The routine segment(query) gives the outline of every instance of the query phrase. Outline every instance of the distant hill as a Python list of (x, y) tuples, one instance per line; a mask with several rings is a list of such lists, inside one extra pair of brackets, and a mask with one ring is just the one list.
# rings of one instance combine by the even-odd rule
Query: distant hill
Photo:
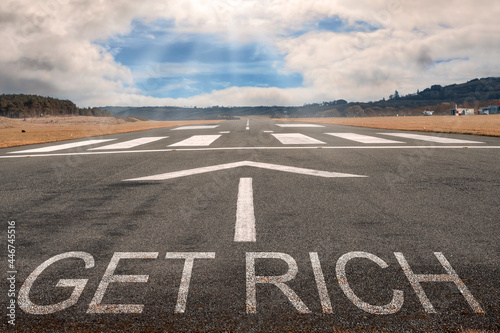
[(49, 97), (44, 97), (35, 95), (15, 94), (8, 95), (4, 94), (0, 96), (0, 116), (14, 118), (33, 117), (37, 117), (45, 115), (72, 115), (95, 116), (113, 116), (108, 111), (100, 108), (79, 108), (72, 102), (68, 100), (62, 100)]
[(217, 106), (205, 108), (201, 108), (167, 107), (120, 107), (106, 106), (105, 109), (109, 111), (116, 117), (140, 117), (155, 120), (196, 120), (203, 119), (207, 120), (224, 119), (231, 119), (238, 116), (253, 115), (265, 115), (284, 114), (285, 110), (292, 109), (288, 107), (267, 106), (251, 107), (221, 107)]
[(438, 114), (449, 114), (450, 109), (456, 104), (466, 107), (475, 108), (496, 104), (500, 99), (500, 78), (488, 78), (476, 79), (460, 84), (454, 84), (446, 86), (434, 85), (421, 91), (402, 96), (396, 91), (385, 99), (374, 102), (348, 102), (342, 99), (333, 101), (309, 104), (295, 107), (273, 106), (243, 107), (224, 107), (216, 106), (204, 108), (190, 108), (169, 106), (161, 107), (119, 107), (109, 106), (102, 108), (79, 108), (71, 101), (33, 95), (0, 95), (0, 116), (17, 118), (24, 117), (32, 117), (44, 115), (75, 115), (128, 117), (145, 118), (155, 120), (168, 120), (229, 119), (241, 116), (256, 115), (267, 115), (273, 117), (353, 117), (403, 115), (421, 115), (423, 110), (429, 109)]
[(409, 106), (413, 106), (412, 102), (416, 101), (428, 103), (432, 103), (432, 101), (436, 101), (440, 103), (444, 102), (467, 103), (486, 100), (500, 99), (500, 78), (485, 78), (481, 79), (476, 79), (460, 84), (454, 84), (446, 86), (434, 85), (422, 91), (404, 96), (396, 96), (396, 93), (388, 98), (392, 101), (398, 101), (403, 104)]
[(435, 114), (449, 114), (450, 109), (456, 104), (474, 108), (496, 104), (500, 98), (500, 78), (490, 78), (476, 79), (460, 84), (454, 84), (447, 86), (434, 85), (421, 91), (402, 96), (396, 91), (386, 99), (374, 102), (363, 103), (359, 102), (348, 102), (344, 100), (339, 100), (327, 102), (308, 104), (296, 107), (270, 106), (248, 107), (221, 107), (217, 106), (205, 108), (188, 108), (167, 106), (163, 107), (117, 107), (107, 106), (106, 109), (116, 116), (127, 116), (147, 118), (154, 120), (181, 120), (204, 119), (217, 119), (253, 115), (268, 115), (272, 117), (282, 117), (286, 115), (292, 117), (351, 117), (374, 116), (407, 115), (421, 115), (423, 110), (429, 109), (435, 111)]

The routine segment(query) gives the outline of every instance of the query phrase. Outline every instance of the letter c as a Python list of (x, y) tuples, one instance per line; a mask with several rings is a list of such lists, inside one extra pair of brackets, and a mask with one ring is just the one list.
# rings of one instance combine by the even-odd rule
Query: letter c
[(336, 266), (336, 272), (339, 285), (346, 296), (359, 308), (366, 312), (379, 315), (396, 313), (400, 310), (404, 302), (404, 295), (402, 290), (393, 290), (393, 297), (390, 303), (385, 305), (371, 305), (361, 300), (354, 292), (351, 288), (348, 282), (345, 268), (349, 260), (356, 258), (363, 258), (368, 259), (376, 263), (382, 268), (386, 268), (388, 267), (387, 263), (380, 258), (372, 254), (365, 252), (350, 252), (340, 257)]

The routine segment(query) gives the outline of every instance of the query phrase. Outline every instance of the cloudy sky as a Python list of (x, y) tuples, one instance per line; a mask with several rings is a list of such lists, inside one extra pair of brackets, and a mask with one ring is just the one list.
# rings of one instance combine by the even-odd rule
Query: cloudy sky
[(198, 0), (1, 0), (0, 5), (0, 93), (27, 93), (69, 99), (81, 107), (115, 105), (176, 105), (180, 106), (293, 105), (342, 99), (353, 101), (379, 100), (397, 90), (402, 94), (413, 93), (435, 84), (461, 83), (474, 78), (500, 76), (500, 2), (487, 0)]

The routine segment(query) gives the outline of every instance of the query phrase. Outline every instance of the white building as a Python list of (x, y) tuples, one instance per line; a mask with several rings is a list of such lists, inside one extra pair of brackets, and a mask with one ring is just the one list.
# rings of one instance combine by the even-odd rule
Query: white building
[(475, 109), (465, 108), (459, 108), (455, 107), (454, 109), (451, 109), (451, 115), (459, 116), (464, 115), (474, 115), (475, 113)]

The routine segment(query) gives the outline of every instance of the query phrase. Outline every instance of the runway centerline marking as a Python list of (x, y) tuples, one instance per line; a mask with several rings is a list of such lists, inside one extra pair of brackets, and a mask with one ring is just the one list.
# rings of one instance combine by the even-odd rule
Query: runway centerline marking
[(475, 143), (485, 143), (483, 142), (457, 139), (441, 137), (438, 136), (424, 135), (408, 133), (377, 133), (379, 134), (399, 137), (418, 140), (433, 142), (438, 143), (458, 143), (462, 144)]
[(325, 133), (325, 134), (357, 142), (369, 144), (378, 143), (386, 143), (384, 144), (393, 143), (403, 143), (405, 142), (391, 140), (365, 135), (363, 135), (355, 133)]
[(278, 134), (270, 134), (273, 136), (277, 139), (283, 144), (287, 145), (292, 144), (325, 144), (325, 142), (320, 141), (300, 133), (280, 133)]
[(117, 139), (101, 139), (99, 140), (91, 140), (75, 142), (63, 144), (55, 145), (46, 147), (24, 150), (20, 151), (10, 152), (11, 154), (14, 153), (18, 154), (23, 153), (37, 153), (50, 152), (67, 149), (79, 147), (96, 144), (115, 140)]
[(166, 137), (147, 137), (139, 138), (123, 142), (113, 144), (95, 148), (87, 149), (90, 150), (110, 150), (127, 149), (142, 145), (153, 142), (158, 141), (162, 139), (168, 138), (168, 136)]
[(240, 178), (238, 193), (237, 206), (235, 230), (234, 241), (237, 242), (256, 242), (255, 217), (253, 200), (253, 195), (252, 178)]
[(218, 139), (222, 135), (195, 135), (185, 140), (184, 140), (171, 145), (169, 145), (169, 147), (182, 146), (208, 146)]

